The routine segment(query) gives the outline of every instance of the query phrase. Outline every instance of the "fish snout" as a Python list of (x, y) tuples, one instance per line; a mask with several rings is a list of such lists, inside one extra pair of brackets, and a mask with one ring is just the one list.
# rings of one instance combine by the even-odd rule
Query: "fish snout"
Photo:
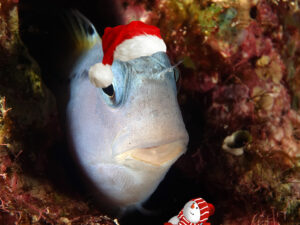
[(185, 151), (186, 149), (186, 144), (182, 141), (180, 140), (169, 143), (157, 146), (149, 147), (137, 147), (116, 155), (115, 159), (120, 163), (123, 164), (123, 162), (131, 160), (134, 160), (149, 164), (153, 166), (162, 166), (168, 164), (170, 164), (177, 160)]
[(167, 130), (162, 127), (162, 125), (155, 127), (140, 129), (136, 132), (130, 131), (133, 129), (138, 129), (135, 127), (130, 129), (130, 128), (125, 129), (127, 132), (115, 139), (112, 148), (113, 158), (123, 165), (125, 161), (129, 162), (133, 160), (138, 161), (155, 166), (159, 166), (170, 165), (176, 161), (181, 155), (185, 153), (189, 138), (186, 130), (182, 122), (179, 126), (173, 127), (174, 130)]

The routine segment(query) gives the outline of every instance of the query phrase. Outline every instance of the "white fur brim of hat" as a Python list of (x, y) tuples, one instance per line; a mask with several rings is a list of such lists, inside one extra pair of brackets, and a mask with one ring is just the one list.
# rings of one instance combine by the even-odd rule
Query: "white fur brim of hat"
[(152, 35), (140, 35), (124, 41), (117, 47), (116, 48), (114, 52), (114, 59), (117, 59), (123, 61), (127, 61), (144, 56), (149, 56), (157, 52), (166, 52), (166, 46), (163, 40), (160, 38), (156, 36)]

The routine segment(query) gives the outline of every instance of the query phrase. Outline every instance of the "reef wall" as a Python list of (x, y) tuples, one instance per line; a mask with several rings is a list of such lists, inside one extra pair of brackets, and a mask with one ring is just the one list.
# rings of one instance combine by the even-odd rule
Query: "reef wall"
[(168, 52), (175, 64), (182, 60), (180, 66), (181, 74), (179, 99), (190, 136), (189, 152), (177, 163), (187, 175), (199, 181), (209, 194), (215, 198), (216, 212), (220, 211), (223, 224), (297, 224), (300, 220), (300, 157), (300, 146), (299, 131), (300, 127), (299, 100), (300, 61), (299, 28), (300, 14), (298, 1), (245, 0), (205, 0), (201, 1), (191, 0), (153, 0), (145, 1), (123, 0), (120, 5), (126, 22), (138, 19), (159, 26), (168, 46)]

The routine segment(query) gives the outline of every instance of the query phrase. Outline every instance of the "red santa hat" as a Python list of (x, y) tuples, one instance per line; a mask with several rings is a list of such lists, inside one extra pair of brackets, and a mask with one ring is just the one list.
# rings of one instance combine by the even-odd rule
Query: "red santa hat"
[(112, 27), (107, 27), (104, 32), (102, 39), (102, 46), (104, 55), (101, 63), (97, 63), (90, 68), (89, 73), (89, 77), (91, 81), (95, 86), (99, 87), (104, 88), (108, 86), (112, 83), (113, 75), (111, 70), (111, 66), (114, 60), (117, 59), (122, 61), (126, 61), (143, 56), (148, 56), (160, 51), (166, 52), (166, 46), (164, 42), (161, 37), (159, 28), (151, 25), (148, 25), (140, 21), (134, 21), (126, 25), (121, 25), (111, 28)]

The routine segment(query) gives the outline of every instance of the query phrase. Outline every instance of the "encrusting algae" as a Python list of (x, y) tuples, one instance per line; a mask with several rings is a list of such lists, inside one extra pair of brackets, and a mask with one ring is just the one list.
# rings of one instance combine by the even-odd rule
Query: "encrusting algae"
[[(273, 1), (261, 0), (245, 1), (241, 0), (183, 1), (166, 0), (162, 1), (146, 1), (122, 0), (122, 5), (126, 20), (137, 16), (132, 9), (139, 7), (139, 15), (145, 15), (142, 20), (160, 27), (167, 43), (169, 53), (174, 62), (184, 60), (180, 68), (182, 73), (180, 93), (179, 97), (190, 136), (191, 147), (188, 153), (178, 164), (187, 175), (192, 176), (205, 186), (208, 193), (214, 197), (222, 218), (217, 222), (225, 224), (294, 224), (300, 220), (300, 178), (299, 161), (300, 157), (299, 118), (299, 46), (299, 1)], [(242, 131), (250, 135), (244, 143), (231, 143), (235, 134)], [(240, 146), (232, 150), (228, 145)], [(199, 128), (194, 128), (197, 120)], [(141, 13), (143, 7), (145, 12)]]
[(48, 171), (52, 169), (49, 160), (49, 148), (55, 141), (55, 134), (59, 133), (54, 99), (52, 95), (44, 85), (41, 79), (39, 67), (30, 56), (19, 37), (18, 10), (18, 0), (0, 0), (0, 7), (0, 224), (24, 224), (115, 224), (111, 219), (92, 207), (81, 197), (72, 198), (49, 181)]

